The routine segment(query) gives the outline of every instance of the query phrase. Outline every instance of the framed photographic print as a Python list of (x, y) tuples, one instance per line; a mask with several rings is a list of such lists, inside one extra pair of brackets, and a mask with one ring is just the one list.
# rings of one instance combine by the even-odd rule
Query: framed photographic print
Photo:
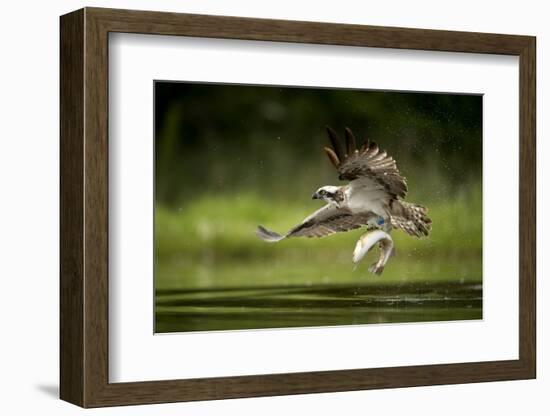
[(536, 373), (535, 295), (535, 37), (89, 8), (61, 16), (61, 399), (86, 407), (355, 390), (534, 378)]

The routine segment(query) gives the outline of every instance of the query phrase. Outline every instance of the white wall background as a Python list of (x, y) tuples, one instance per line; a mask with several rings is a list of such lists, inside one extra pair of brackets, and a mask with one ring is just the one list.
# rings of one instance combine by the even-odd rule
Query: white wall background
[(0, 348), (0, 408), (3, 414), (79, 414), (83, 410), (58, 400), (58, 155), (59, 53), (58, 16), (84, 6), (95, 6), (333, 22), (537, 35), (538, 44), (538, 213), (538, 315), (538, 380), (329, 394), (324, 394), (90, 410), (88, 414), (140, 414), (219, 415), (294, 414), (363, 414), (462, 415), (466, 413), (510, 415), (518, 414), (543, 415), (549, 412), (550, 362), (544, 354), (550, 330), (542, 331), (549, 312), (542, 302), (550, 296), (544, 276), (548, 263), (543, 257), (543, 248), (550, 229), (541, 212), (549, 209), (548, 191), (543, 194), (543, 185), (550, 171), (542, 167), (544, 162), (550, 163), (550, 147), (544, 140), (543, 119), (550, 94), (547, 59), (550, 55), (550, 29), (545, 1), (524, 0), (520, 2), (465, 0), (451, 2), (402, 0), (381, 2), (280, 0), (272, 2), (196, 0), (160, 0), (82, 1), (54, 0), (46, 2), (21, 1), (4, 3), (0, 17), (1, 42), (0, 83), (0, 186), (2, 198), (0, 205), (0, 318), (2, 333)]

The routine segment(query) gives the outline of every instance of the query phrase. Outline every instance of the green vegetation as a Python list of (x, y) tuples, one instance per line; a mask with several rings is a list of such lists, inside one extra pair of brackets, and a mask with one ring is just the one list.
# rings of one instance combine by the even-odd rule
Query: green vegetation
[(358, 238), (364, 231), (357, 230), (320, 239), (295, 238), (274, 245), (263, 242), (254, 235), (258, 223), (283, 232), (297, 223), (320, 205), (307, 199), (307, 195), (292, 204), (285, 201), (269, 201), (250, 194), (203, 197), (179, 210), (156, 206), (156, 228), (157, 288), (193, 288), (286, 285), (308, 285), (334, 283), (384, 284), (417, 281), (456, 281), (481, 282), (481, 188), (476, 186), (467, 193), (458, 193), (454, 199), (433, 205), (429, 204), (431, 217), (434, 223), (432, 234), (428, 238), (420, 239), (413, 238), (400, 231), (393, 232), (397, 253), (380, 277), (367, 273), (367, 267), (378, 255), (375, 249), (355, 270), (351, 261), (351, 254)]

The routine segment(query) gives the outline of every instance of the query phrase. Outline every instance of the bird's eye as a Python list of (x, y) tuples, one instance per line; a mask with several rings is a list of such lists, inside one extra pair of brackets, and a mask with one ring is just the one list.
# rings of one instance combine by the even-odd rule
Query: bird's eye
[(321, 195), (325, 195), (326, 193), (326, 191), (322, 190), (320, 192)]

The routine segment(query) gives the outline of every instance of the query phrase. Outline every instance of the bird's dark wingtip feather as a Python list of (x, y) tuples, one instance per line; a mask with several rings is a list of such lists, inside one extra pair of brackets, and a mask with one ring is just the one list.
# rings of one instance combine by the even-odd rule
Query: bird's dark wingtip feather
[(337, 134), (330, 126), (326, 126), (327, 133), (333, 150), (337, 157), (339, 161), (345, 160), (344, 159), (344, 152), (339, 138)]
[(256, 234), (257, 236), (264, 241), (269, 242), (276, 242), (281, 240), (285, 237), (277, 233), (269, 230), (260, 225), (257, 227)]
[(357, 148), (356, 140), (354, 135), (350, 128), (346, 126), (345, 130), (346, 148), (347, 155), (349, 156), (353, 154)]
[(329, 159), (333, 165), (337, 168), (338, 168), (340, 164), (340, 160), (339, 160), (337, 155), (336, 154), (332, 149), (328, 147), (324, 147), (325, 152), (329, 158)]

